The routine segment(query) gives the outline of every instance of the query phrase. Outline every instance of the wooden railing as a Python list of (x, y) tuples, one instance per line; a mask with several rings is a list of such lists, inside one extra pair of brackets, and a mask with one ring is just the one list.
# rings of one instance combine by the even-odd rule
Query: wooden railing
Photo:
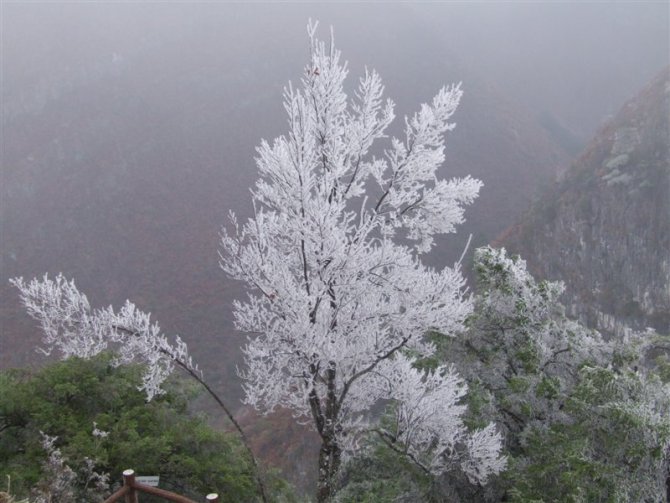
[[(114, 503), (123, 498), (125, 503), (138, 503), (138, 494), (142, 493), (154, 495), (162, 498), (168, 501), (178, 503), (198, 503), (193, 500), (169, 491), (139, 483), (135, 479), (135, 472), (131, 469), (123, 471), (123, 486), (104, 501), (104, 503)], [(211, 493), (206, 496), (205, 501), (211, 503), (219, 503), (219, 498), (217, 493)]]

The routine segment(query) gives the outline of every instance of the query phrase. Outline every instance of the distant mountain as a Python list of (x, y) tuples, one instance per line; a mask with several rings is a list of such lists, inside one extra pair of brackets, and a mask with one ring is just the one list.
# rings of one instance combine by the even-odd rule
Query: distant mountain
[(563, 280), (566, 284), (567, 303), (572, 312), (590, 325), (611, 333), (619, 333), (625, 325), (635, 329), (654, 328), (662, 333), (670, 333), (670, 71), (667, 68), (638, 95), (624, 105), (620, 112), (603, 127), (559, 182), (549, 188), (519, 223), (500, 238), (499, 243), (522, 255), (536, 273), (546, 278)]

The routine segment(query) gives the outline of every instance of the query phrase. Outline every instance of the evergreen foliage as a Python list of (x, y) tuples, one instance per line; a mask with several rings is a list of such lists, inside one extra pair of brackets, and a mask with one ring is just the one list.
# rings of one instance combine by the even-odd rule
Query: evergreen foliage
[[(406, 468), (404, 460), (394, 459), (392, 451), (374, 440), (366, 456), (354, 461), (344, 472), (340, 501), (367, 501), (382, 486), (378, 501), (479, 502), (509, 501), (528, 502), (665, 502), (670, 447), (670, 388), (668, 384), (667, 359), (659, 350), (663, 338), (653, 333), (633, 334), (622, 340), (608, 340), (565, 317), (559, 301), (562, 284), (535, 280), (519, 257), (508, 257), (504, 250), (478, 249), (474, 257), (479, 289), (463, 336), (448, 339), (431, 334), (439, 349), (434, 357), (421, 361), (422, 368), (431, 369), (443, 363), (453, 363), (469, 384), (467, 425), (474, 428), (494, 420), (505, 432), (505, 445), (510, 461), (508, 470), (486, 487), (477, 487), (460, 480), (456, 472), (435, 479)], [(374, 488), (368, 481), (377, 476)]]
[[(111, 355), (103, 353), (90, 359), (72, 358), (49, 366), (35, 373), (23, 369), (0, 372), (0, 475), (11, 477), (12, 493), (18, 497), (25, 497), (49, 476), (44, 467), (49, 453), (44, 449), (42, 432), (52, 437), (64, 461), (76, 473), (75, 494), (76, 501), (92, 501), (86, 493), (81, 475), (86, 469), (87, 460), (93, 461), (96, 472), (108, 474), (111, 482), (120, 483), (122, 470), (132, 468), (139, 474), (160, 475), (161, 487), (198, 498), (209, 492), (218, 492), (224, 502), (252, 501), (258, 496), (252, 467), (240, 442), (232, 435), (216, 431), (208, 426), (204, 418), (188, 413), (188, 400), (194, 397), (194, 390), (183, 382), (172, 381), (164, 394), (147, 403), (145, 393), (140, 391), (143, 369), (137, 365), (115, 366)], [(276, 478), (273, 484), (277, 494), (286, 492), (285, 486)]]

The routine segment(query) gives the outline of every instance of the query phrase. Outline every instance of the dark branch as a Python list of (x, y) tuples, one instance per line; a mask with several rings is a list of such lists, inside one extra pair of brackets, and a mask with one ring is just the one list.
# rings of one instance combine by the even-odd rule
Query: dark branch
[(429, 469), (422, 463), (412, 454), (406, 450), (398, 448), (395, 444), (396, 438), (387, 432), (382, 431), (378, 429), (374, 429), (373, 431), (378, 434), (381, 439), (385, 445), (395, 452), (410, 459), (412, 462), (428, 475), (432, 475)]
[[(255, 477), (257, 481), (263, 502), (268, 502), (264, 483), (261, 478), (259, 465), (253, 452), (249, 441), (241, 426), (223, 401), (204, 380), (200, 374), (194, 370), (191, 366), (175, 357), (170, 353), (163, 349), (159, 349), (160, 353), (164, 354), (202, 386), (221, 408), (229, 419), (239, 434), (242, 442), (249, 455), (254, 467)], [(137, 332), (118, 325), (113, 325), (112, 328), (136, 337), (142, 336)]]
[(397, 351), (406, 345), (410, 337), (411, 336), (405, 336), (399, 344), (392, 348), (386, 353), (380, 356), (372, 363), (360, 371), (354, 374), (345, 384), (339, 399), (337, 408), (338, 412), (351, 386), (357, 379), (371, 371), (382, 361), (389, 358)]

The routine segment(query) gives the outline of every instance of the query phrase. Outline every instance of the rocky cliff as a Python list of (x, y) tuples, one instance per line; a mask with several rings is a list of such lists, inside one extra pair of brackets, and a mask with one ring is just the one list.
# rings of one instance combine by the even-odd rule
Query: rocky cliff
[(567, 302), (572, 312), (590, 325), (611, 333), (619, 333), (626, 325), (636, 329), (653, 328), (662, 333), (670, 333), (670, 69), (665, 69), (639, 95), (627, 102), (617, 115), (604, 126), (562, 178), (537, 201), (521, 222), (500, 238), (499, 243), (525, 257), (535, 272), (543, 277), (565, 281)]

